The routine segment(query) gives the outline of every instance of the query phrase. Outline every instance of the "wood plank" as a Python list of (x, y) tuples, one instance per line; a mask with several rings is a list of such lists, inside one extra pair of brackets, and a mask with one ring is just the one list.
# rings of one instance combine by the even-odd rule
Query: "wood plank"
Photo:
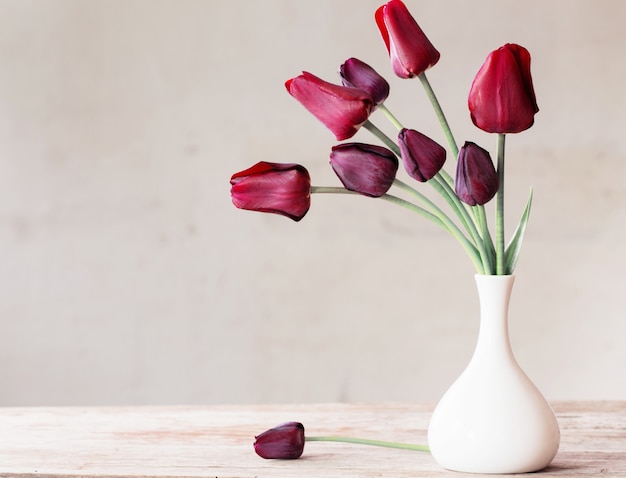
[[(273, 477), (376, 477), (463, 476), (440, 468), (428, 453), (424, 453), (339, 443), (313, 442), (307, 443), (303, 457), (293, 461), (264, 460), (255, 455), (252, 446), (254, 435), (285, 421), (294, 420), (303, 422), (308, 435), (341, 435), (424, 444), (432, 404), (311, 404), (302, 405), (181, 407), (0, 408), (0, 477), (73, 477), (78, 476), (119, 477), (125, 476), (170, 477), (268, 478)], [(561, 402), (554, 405), (562, 430), (562, 446), (553, 464), (540, 475), (573, 477), (586, 476), (626, 477), (626, 402)]]

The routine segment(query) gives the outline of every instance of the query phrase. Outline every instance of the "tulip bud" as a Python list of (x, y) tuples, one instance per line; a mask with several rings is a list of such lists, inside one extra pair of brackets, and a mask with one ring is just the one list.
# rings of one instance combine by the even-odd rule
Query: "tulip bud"
[(529, 52), (520, 45), (512, 44), (507, 44), (490, 53), (474, 79), (469, 93), (468, 104), (472, 121), (478, 128), (491, 133), (518, 133), (531, 127), (534, 122), (534, 116), (539, 110), (536, 100), (530, 69), (531, 58)]
[(289, 93), (297, 100), (330, 130), (335, 136), (338, 141), (351, 138), (368, 118), (375, 106), (368, 92), (361, 89), (331, 84), (307, 72), (299, 76), (289, 80), (284, 84)]
[(499, 187), (498, 177), (491, 159), (489, 152), (472, 142), (466, 142), (459, 152), (455, 181), (455, 190), (457, 195), (462, 201), (471, 206), (478, 205), (483, 205), (493, 198)]
[(233, 175), (230, 181), (232, 202), (237, 208), (262, 212), (274, 213), (286, 216), (296, 221), (301, 220), (307, 212), (310, 206), (310, 177), (308, 172), (303, 166), (295, 164), (284, 164), (264, 162), (259, 162), (250, 168)]
[(343, 86), (358, 88), (368, 92), (374, 104), (378, 105), (382, 103), (387, 99), (390, 89), (388, 82), (371, 67), (362, 61), (355, 58), (349, 58), (345, 63), (340, 66), (339, 73), (342, 79)]
[(401, 156), (406, 172), (413, 178), (421, 182), (426, 182), (436, 175), (444, 165), (446, 157), (446, 150), (440, 145), (430, 138), (415, 130), (403, 128), (398, 135), (398, 142), (401, 152)]
[(409, 78), (418, 76), (438, 62), (440, 55), (425, 35), (402, 1), (398, 0), (391, 0), (376, 11), (375, 19), (384, 41), (391, 60), (394, 73), (401, 78)]
[(331, 166), (343, 184), (346, 189), (371, 197), (379, 197), (385, 194), (393, 183), (398, 167), (398, 160), (394, 153), (384, 147), (359, 143), (345, 143), (333, 147), (330, 157)]
[(298, 422), (288, 422), (268, 430), (255, 437), (254, 449), (257, 454), (263, 458), (270, 459), (297, 459), (302, 455), (305, 443), (304, 426)]

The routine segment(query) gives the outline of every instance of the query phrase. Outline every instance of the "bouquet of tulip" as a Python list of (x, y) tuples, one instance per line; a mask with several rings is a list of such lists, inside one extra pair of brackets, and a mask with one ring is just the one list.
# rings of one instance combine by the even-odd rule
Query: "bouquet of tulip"
[[(456, 238), (468, 254), (479, 274), (506, 275), (513, 274), (529, 215), (532, 198), (532, 190), (515, 232), (505, 247), (504, 228), (504, 190), (505, 138), (507, 133), (518, 133), (531, 127), (538, 110), (530, 72), (530, 53), (520, 45), (507, 44), (490, 53), (477, 74), (470, 89), (468, 103), (471, 119), (479, 129), (497, 135), (496, 166), (487, 150), (468, 140), (460, 149), (451, 132), (449, 125), (425, 73), (438, 62), (440, 56), (401, 0), (391, 0), (376, 11), (375, 18), (390, 57), (393, 71), (400, 78), (419, 78), (439, 120), (451, 154), (456, 160), (454, 179), (445, 171), (446, 149), (419, 131), (405, 127), (383, 104), (390, 92), (389, 83), (366, 63), (354, 58), (348, 59), (339, 69), (342, 85), (332, 84), (306, 72), (286, 82), (287, 91), (330, 130), (339, 142), (351, 138), (363, 127), (375, 135), (384, 145), (349, 142), (334, 146), (330, 154), (330, 163), (344, 187), (312, 186), (309, 173), (303, 165), (262, 162), (231, 176), (231, 197), (235, 206), (242, 209), (281, 214), (298, 222), (309, 210), (312, 193), (348, 193), (380, 198), (402, 206), (433, 222)], [(429, 184), (450, 208), (447, 213), (419, 190), (396, 177), (399, 164), (399, 157), (410, 179)], [(396, 139), (389, 137), (369, 120), (375, 110), (381, 111), (399, 131)], [(492, 238), (484, 207), (495, 196), (495, 234)], [(405, 199), (389, 192), (392, 187), (404, 192)]]

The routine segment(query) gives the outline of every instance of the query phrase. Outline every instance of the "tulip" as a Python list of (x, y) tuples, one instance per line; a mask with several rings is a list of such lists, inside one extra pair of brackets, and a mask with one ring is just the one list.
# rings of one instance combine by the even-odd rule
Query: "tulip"
[(330, 157), (331, 166), (343, 184), (346, 189), (371, 197), (379, 197), (385, 194), (393, 183), (398, 167), (398, 160), (394, 153), (384, 147), (359, 143), (345, 143), (333, 147)]
[(295, 164), (284, 164), (264, 162), (259, 162), (250, 168), (233, 175), (230, 181), (232, 202), (237, 208), (262, 212), (274, 213), (286, 216), (296, 221), (301, 220), (307, 212), (310, 206), (310, 193), (311, 189), (309, 172), (302, 166)]
[(302, 455), (305, 443), (304, 426), (298, 422), (288, 422), (268, 430), (255, 437), (254, 449), (257, 454), (263, 458), (270, 459), (297, 459)]
[(489, 152), (472, 142), (466, 142), (459, 152), (455, 181), (455, 190), (458, 197), (465, 203), (472, 206), (477, 205), (483, 205), (493, 198), (499, 187), (498, 177), (492, 162)]
[(390, 56), (394, 73), (401, 78), (409, 78), (420, 75), (438, 62), (440, 55), (425, 35), (402, 1), (398, 0), (391, 0), (376, 11), (375, 18), (388, 52)]
[(296, 99), (331, 131), (338, 141), (351, 138), (368, 118), (375, 107), (369, 93), (361, 89), (332, 84), (325, 81), (307, 72), (303, 72), (300, 76), (288, 80), (285, 85), (289, 93)]
[(388, 82), (371, 67), (362, 61), (355, 58), (349, 58), (345, 63), (340, 66), (339, 73), (342, 79), (342, 84), (345, 86), (358, 88), (368, 92), (374, 104), (378, 105), (384, 102), (389, 95), (390, 87)]
[(426, 182), (436, 175), (444, 165), (446, 157), (446, 150), (440, 145), (430, 138), (415, 130), (403, 128), (398, 135), (398, 142), (401, 152), (401, 156), (406, 172), (413, 178), (421, 182)]
[(472, 121), (478, 128), (491, 133), (518, 133), (531, 127), (534, 122), (534, 116), (539, 110), (536, 100), (530, 69), (531, 58), (529, 52), (520, 45), (512, 44), (507, 44), (490, 53), (474, 79), (469, 95), (468, 102)]

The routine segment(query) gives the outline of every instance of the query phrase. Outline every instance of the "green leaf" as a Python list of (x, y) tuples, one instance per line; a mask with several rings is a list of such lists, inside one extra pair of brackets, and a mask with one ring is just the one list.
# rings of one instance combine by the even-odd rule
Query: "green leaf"
[(505, 269), (507, 274), (512, 274), (515, 268), (522, 244), (524, 235), (528, 221), (532, 202), (533, 192), (531, 188), (527, 203), (518, 225), (509, 243), (506, 248), (505, 257)]

